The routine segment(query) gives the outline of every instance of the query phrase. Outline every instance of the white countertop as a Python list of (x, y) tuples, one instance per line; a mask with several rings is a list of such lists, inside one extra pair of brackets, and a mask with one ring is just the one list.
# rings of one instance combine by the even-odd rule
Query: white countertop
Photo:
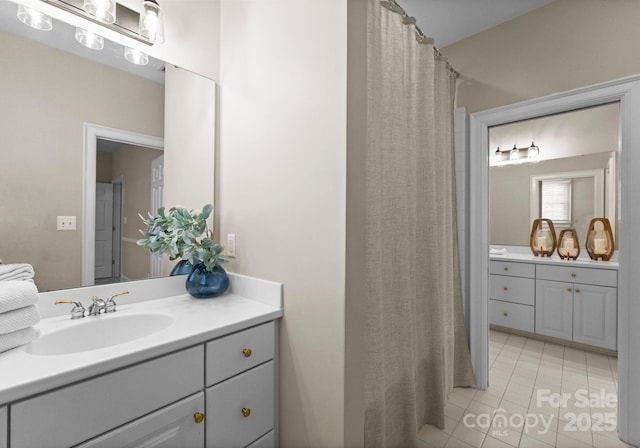
[[(255, 279), (250, 279), (247, 288), (235, 277), (232, 282), (235, 293), (228, 293), (221, 297), (210, 299), (195, 299), (186, 294), (130, 304), (120, 302), (116, 312), (108, 315), (71, 320), (69, 314), (43, 319), (37, 326), (43, 336), (53, 331), (80, 324), (90, 323), (92, 319), (104, 319), (136, 313), (162, 313), (171, 315), (175, 320), (170, 326), (158, 332), (132, 341), (95, 350), (71, 354), (43, 356), (30, 354), (26, 345), (0, 354), (0, 406), (41, 392), (182, 349), (234, 332), (276, 319), (283, 315), (281, 298), (262, 300), (256, 296)], [(274, 296), (274, 291), (281, 293), (281, 285), (270, 282), (267, 295)], [(100, 336), (108, 339), (108, 333)]]
[(590, 259), (586, 250), (582, 250), (577, 260), (565, 260), (560, 258), (556, 252), (550, 257), (542, 257), (533, 255), (529, 247), (523, 246), (504, 246), (492, 245), (490, 249), (506, 249), (506, 253), (502, 254), (495, 254), (490, 252), (489, 256), (490, 260), (501, 261), (525, 262), (543, 264), (552, 264), (560, 266), (583, 267), (607, 269), (618, 270), (619, 264), (617, 261), (617, 251), (613, 256), (611, 261), (598, 261)]

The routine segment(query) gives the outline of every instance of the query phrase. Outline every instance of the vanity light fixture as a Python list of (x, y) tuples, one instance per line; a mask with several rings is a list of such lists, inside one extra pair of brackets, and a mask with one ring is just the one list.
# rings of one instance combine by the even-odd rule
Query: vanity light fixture
[(142, 51), (129, 47), (124, 47), (124, 56), (127, 61), (133, 64), (138, 65), (148, 65), (148, 55)]
[(76, 26), (75, 38), (77, 42), (86, 47), (90, 49), (97, 50), (102, 50), (104, 47), (104, 39), (103, 37), (92, 32)]
[(51, 30), (53, 26), (51, 17), (31, 8), (27, 7), (23, 5), (19, 5), (17, 11), (17, 16), (20, 21), (26, 25), (38, 30), (47, 31)]
[(115, 23), (116, 19), (116, 0), (84, 0), (83, 5), (83, 10), (95, 17), (100, 21), (106, 23), (111, 24)]
[(139, 27), (140, 36), (147, 39), (152, 43), (159, 44), (164, 42), (164, 24), (163, 13), (157, 1), (155, 0), (145, 0), (143, 3), (143, 8), (140, 14)]
[(515, 144), (511, 150), (502, 151), (498, 146), (493, 157), (497, 165), (517, 164), (537, 161), (540, 153), (539, 147), (532, 142), (530, 147), (518, 148)]

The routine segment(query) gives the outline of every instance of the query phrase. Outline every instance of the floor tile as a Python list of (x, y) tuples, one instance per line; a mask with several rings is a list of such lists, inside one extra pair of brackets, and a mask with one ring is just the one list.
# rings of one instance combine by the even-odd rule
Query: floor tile
[(446, 444), (450, 437), (450, 435), (436, 427), (428, 424), (422, 428), (418, 434), (418, 438), (432, 448), (443, 448)]

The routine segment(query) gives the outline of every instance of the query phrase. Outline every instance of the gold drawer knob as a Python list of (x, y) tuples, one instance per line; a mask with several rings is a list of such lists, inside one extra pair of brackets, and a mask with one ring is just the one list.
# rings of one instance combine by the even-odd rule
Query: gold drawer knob
[(574, 278), (576, 277), (576, 273), (571, 273), (571, 277)]
[(572, 288), (568, 287), (567, 290), (569, 292), (573, 291), (572, 290)]
[(508, 287), (505, 286), (503, 289), (505, 290), (503, 291), (508, 291)]
[(507, 314), (509, 313), (505, 312), (502, 314), (506, 317), (509, 315)]
[(200, 413), (201, 412), (196, 412), (193, 417), (194, 417), (194, 422), (197, 424), (201, 424), (204, 420), (204, 414)]
[(242, 408), (242, 414), (245, 418), (250, 416), (251, 413), (251, 409), (249, 408)]
[(576, 289), (575, 291), (576, 293), (580, 293), (580, 289)]
[(248, 348), (244, 348), (242, 351), (243, 355), (248, 358), (249, 357), (252, 355), (252, 350)]
[(508, 267), (504, 267), (504, 271), (508, 271)]

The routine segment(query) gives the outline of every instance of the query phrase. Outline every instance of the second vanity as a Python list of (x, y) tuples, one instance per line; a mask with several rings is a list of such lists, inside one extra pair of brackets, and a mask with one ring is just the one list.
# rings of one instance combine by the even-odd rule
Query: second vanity
[[(273, 447), (277, 445), (277, 348), (278, 320), (282, 315), (282, 285), (231, 274), (231, 293), (215, 299), (197, 300), (185, 294), (130, 304), (124, 299), (119, 302), (117, 312), (102, 316), (71, 320), (68, 314), (45, 319), (38, 325), (42, 340), (0, 354), (0, 448), (64, 447), (75, 446), (86, 448), (125, 446), (236, 447)], [(72, 341), (67, 348), (46, 342), (64, 340), (64, 333), (88, 335), (89, 325), (101, 325), (94, 338), (104, 338), (105, 342), (90, 350)], [(118, 328), (124, 335), (132, 331), (130, 323), (137, 320), (148, 325), (160, 325), (148, 334), (110, 345), (109, 337), (118, 338)]]
[(614, 261), (605, 262), (591, 260), (587, 257), (580, 257), (576, 260), (562, 260), (556, 254), (552, 257), (539, 257), (532, 255), (528, 248), (508, 247), (506, 254), (490, 254), (489, 304), (490, 324), (505, 329), (582, 345), (613, 352), (617, 350), (617, 285), (618, 263)]

